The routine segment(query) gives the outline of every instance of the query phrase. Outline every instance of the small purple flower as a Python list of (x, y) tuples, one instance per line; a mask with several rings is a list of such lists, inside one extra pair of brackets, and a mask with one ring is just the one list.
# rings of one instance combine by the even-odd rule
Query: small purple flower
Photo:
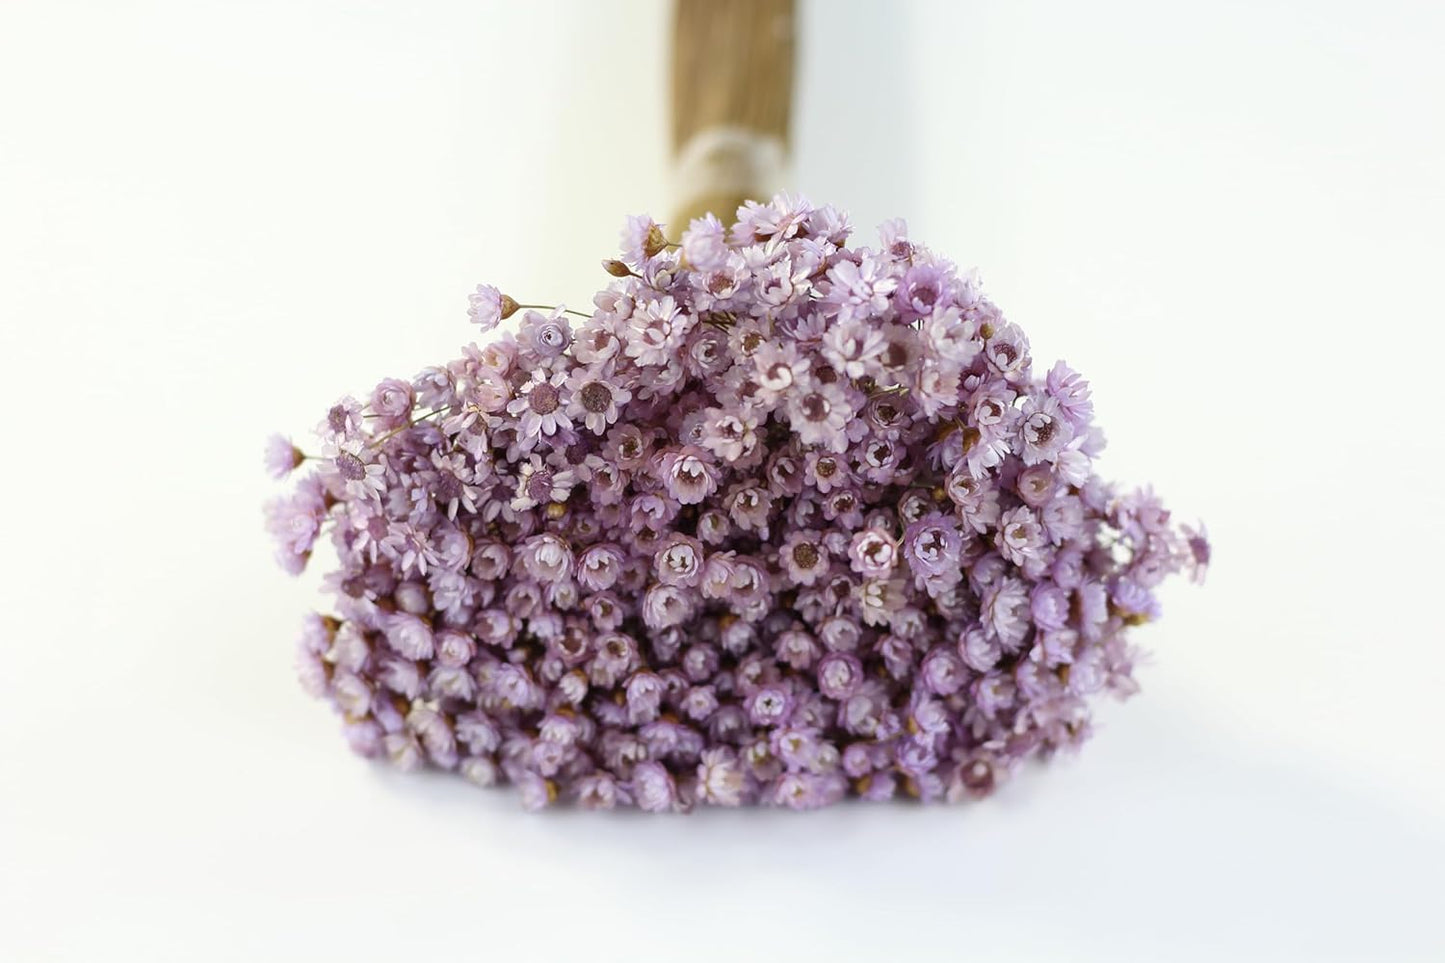
[(953, 584), (961, 579), (960, 559), (962, 540), (955, 519), (938, 512), (932, 512), (908, 526), (903, 540), (902, 554), (911, 571), (919, 578)]
[(647, 215), (628, 216), (621, 234), (621, 244), (624, 262), (634, 268), (642, 268), (647, 261), (663, 252), (668, 246), (662, 227)]
[(599, 543), (589, 547), (577, 558), (576, 577), (584, 588), (594, 591), (604, 591), (616, 584), (622, 573), (624, 560), (623, 550), (618, 545), (607, 543)]
[(1028, 630), (1026, 593), (1023, 583), (1013, 578), (1004, 578), (987, 589), (983, 594), (981, 608), (986, 620), (986, 624), (1005, 646), (1012, 646), (1022, 641)]
[(721, 268), (727, 259), (729, 252), (726, 242), (726, 230), (715, 214), (707, 213), (702, 218), (694, 219), (682, 236), (681, 249), (688, 263), (701, 272), (710, 272)]
[(657, 718), (665, 690), (662, 680), (654, 673), (644, 671), (634, 674), (628, 681), (626, 688), (626, 701), (630, 721), (634, 723), (649, 722)]
[(500, 778), (500, 771), (493, 761), (484, 757), (468, 757), (462, 760), (458, 768), (460, 773), (469, 781), (480, 787), (490, 787), (496, 785)]
[(542, 440), (572, 426), (567, 410), (571, 398), (566, 386), (567, 376), (565, 372), (548, 373), (544, 370), (537, 373), (521, 386), (518, 397), (507, 405), (507, 412), (517, 417), (518, 438), (528, 448), (533, 447)]
[(524, 542), (518, 553), (518, 559), (532, 578), (545, 583), (559, 582), (571, 576), (574, 564), (573, 552), (566, 541), (555, 534), (546, 533), (532, 537)]
[(1033, 620), (1039, 628), (1049, 630), (1063, 628), (1069, 617), (1069, 595), (1064, 589), (1050, 582), (1037, 583), (1031, 593), (1030, 609)]
[(358, 500), (378, 497), (387, 491), (387, 466), (382, 462), (373, 448), (365, 445), (359, 439), (341, 443), (332, 463), (332, 469), (341, 482), (347, 495)]
[(630, 391), (607, 378), (580, 367), (567, 379), (566, 386), (570, 395), (568, 406), (568, 415), (596, 434), (602, 434), (617, 421), (621, 408), (633, 397)]
[(396, 613), (388, 619), (385, 626), (387, 642), (396, 652), (408, 659), (415, 660), (429, 659), (433, 656), (435, 645), (432, 629), (424, 620), (414, 615), (403, 613)]
[(657, 368), (669, 366), (697, 319), (681, 310), (670, 294), (638, 306), (633, 312), (624, 334), (624, 351), (640, 366)]
[(272, 434), (267, 440), (265, 452), (265, 464), (267, 472), (274, 479), (283, 479), (301, 465), (305, 457), (302, 451), (289, 439), (279, 434)]
[(777, 726), (784, 723), (793, 709), (793, 699), (785, 689), (772, 685), (759, 688), (748, 697), (746, 708), (749, 718), (756, 726)]
[(698, 792), (701, 801), (721, 806), (734, 807), (741, 804), (744, 787), (744, 776), (733, 751), (726, 747), (715, 747), (703, 751), (697, 770)]
[(1073, 431), (1068, 421), (1064, 418), (1057, 402), (1051, 397), (1046, 396), (1041, 400), (1031, 397), (1025, 398), (1019, 430), (1023, 440), (1022, 456), (1025, 464), (1031, 465), (1055, 459), (1072, 437)]
[(1062, 414), (1074, 428), (1086, 427), (1092, 419), (1093, 409), (1088, 382), (1062, 361), (1058, 361), (1048, 373), (1046, 381), (1046, 386), (1049, 396), (1053, 398)]
[(799, 585), (812, 585), (825, 575), (829, 567), (829, 553), (818, 533), (805, 530), (790, 533), (779, 549), (779, 562), (790, 580)]
[(643, 620), (649, 628), (655, 630), (664, 629), (684, 623), (693, 613), (693, 603), (684, 590), (673, 585), (657, 584), (648, 589), (644, 597), (642, 611)]
[(886, 308), (889, 297), (898, 285), (897, 279), (890, 276), (876, 258), (865, 255), (860, 261), (842, 260), (828, 272), (828, 290), (825, 298), (829, 303), (837, 306), (841, 315), (846, 318), (882, 313)]
[(370, 407), (386, 426), (395, 426), (407, 423), (415, 403), (415, 391), (410, 383), (396, 379), (386, 379), (379, 383), (373, 391), (370, 400)]
[(852, 569), (864, 577), (874, 579), (888, 577), (898, 560), (898, 543), (882, 530), (870, 527), (858, 532), (852, 536), (849, 549), (849, 558)]
[(685, 446), (676, 450), (665, 451), (659, 458), (659, 474), (669, 495), (684, 505), (698, 504), (717, 490), (719, 473), (703, 450), (692, 446)]
[(1203, 582), (1208, 569), (1211, 558), (1211, 547), (1205, 527), (1201, 524), (1197, 530), (1185, 525), (1182, 530), (1186, 540), (1186, 546), (1188, 550), (1191, 579), (1198, 584)]
[(1055, 493), (1056, 481), (1053, 473), (1048, 465), (1036, 464), (1020, 471), (1015, 484), (1016, 491), (1025, 504), (1038, 509), (1048, 503)]
[(606, 772), (594, 772), (579, 778), (577, 784), (577, 802), (581, 808), (591, 810), (612, 810), (622, 801), (623, 797), (616, 779)]
[(822, 356), (841, 374), (850, 378), (860, 378), (869, 373), (888, 345), (886, 339), (878, 327), (861, 318), (836, 324), (825, 333), (821, 345)]
[(276, 545), (276, 559), (289, 574), (298, 574), (303, 569), (320, 530), (326, 512), (325, 503), (319, 494), (307, 488), (301, 488), (289, 496), (277, 497), (266, 505), (266, 526)]
[(577, 482), (577, 473), (570, 469), (559, 469), (534, 454), (525, 461), (519, 464), (515, 490), (508, 507), (518, 512), (565, 502), (569, 497)]
[(992, 793), (996, 787), (998, 779), (997, 770), (986, 757), (976, 756), (959, 763), (950, 779), (949, 790), (949, 798), (955, 802), (963, 798), (982, 798)]
[(920, 673), (924, 685), (933, 693), (940, 696), (949, 696), (960, 690), (967, 680), (967, 673), (962, 660), (955, 652), (945, 647), (939, 647), (932, 650), (922, 661)]
[(788, 415), (790, 426), (800, 442), (806, 445), (819, 445), (836, 452), (846, 451), (847, 439), (844, 429), (855, 413), (843, 390), (836, 385), (815, 384), (788, 393)]
[(519, 343), (528, 348), (539, 358), (552, 359), (562, 355), (572, 343), (573, 337), (571, 327), (562, 309), (558, 307), (545, 316), (535, 311), (528, 311), (524, 316), (518, 334)]
[(503, 706), (518, 709), (530, 709), (538, 703), (540, 694), (535, 683), (525, 669), (515, 665), (505, 664), (498, 667), (492, 678), (492, 689)]
[(535, 811), (545, 808), (556, 800), (556, 790), (554, 784), (537, 773), (527, 771), (518, 774), (515, 779), (523, 808), (529, 811)]
[(652, 761), (645, 761), (637, 764), (633, 771), (632, 780), (632, 793), (639, 808), (649, 812), (663, 812), (672, 810), (677, 804), (676, 788), (672, 777), (662, 764)]
[(1044, 542), (1043, 531), (1037, 519), (1031, 510), (1023, 505), (1005, 514), (1000, 521), (996, 544), (1000, 552), (1008, 559), (1018, 565), (1024, 565), (1037, 554)]
[(704, 557), (702, 545), (697, 539), (675, 533), (663, 541), (654, 557), (654, 572), (659, 581), (668, 585), (691, 587), (697, 586), (702, 581)]
[(819, 691), (829, 698), (841, 701), (850, 697), (857, 691), (863, 680), (863, 667), (861, 661), (854, 655), (844, 652), (833, 652), (824, 656), (819, 662), (817, 668), (817, 676)]
[(504, 295), (496, 288), (490, 285), (477, 285), (476, 291), (469, 296), (469, 318), (473, 324), (477, 324), (482, 332), (492, 331), (504, 318), (509, 317), (517, 308), (516, 302)]
[(756, 371), (757, 383), (769, 399), (785, 396), (806, 381), (810, 367), (810, 361), (792, 344), (781, 345), (771, 342), (765, 342), (751, 355)]

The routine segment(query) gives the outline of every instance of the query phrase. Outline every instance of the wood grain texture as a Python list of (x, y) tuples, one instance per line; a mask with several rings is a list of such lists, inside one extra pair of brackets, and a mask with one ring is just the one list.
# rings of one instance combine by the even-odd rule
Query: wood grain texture
[[(715, 128), (740, 128), (778, 139), (785, 151), (788, 146), (793, 87), (795, 0), (676, 0), (672, 71), (672, 148), (675, 158), (694, 136)], [(710, 210), (729, 224), (738, 205), (771, 187), (760, 184), (724, 187), (702, 183), (681, 185), (671, 233), (677, 235), (690, 219)]]

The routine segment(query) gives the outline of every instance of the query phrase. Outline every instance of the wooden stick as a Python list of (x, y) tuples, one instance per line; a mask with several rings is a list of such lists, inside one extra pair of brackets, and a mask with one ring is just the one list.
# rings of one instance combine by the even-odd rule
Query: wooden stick
[(737, 207), (745, 200), (765, 198), (773, 192), (788, 150), (794, 64), (794, 0), (676, 0), (672, 73), (672, 142), (675, 176), (675, 214), (668, 232), (675, 239), (686, 227), (689, 220), (709, 211), (731, 224)]

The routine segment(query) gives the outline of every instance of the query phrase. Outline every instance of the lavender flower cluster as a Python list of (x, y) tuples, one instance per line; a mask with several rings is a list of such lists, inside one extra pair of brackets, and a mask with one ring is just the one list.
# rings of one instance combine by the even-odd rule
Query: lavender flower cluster
[(343, 397), (321, 420), (316, 456), (276, 437), (267, 458), (278, 478), (309, 465), (292, 492), (267, 507), (283, 568), (299, 573), (325, 533), (340, 559), (324, 584), (335, 597), (334, 614), (310, 616), (299, 641), (303, 685), (337, 709), (352, 748), (401, 766), (451, 769), (480, 784), (515, 783), (528, 808), (560, 802), (667, 812), (702, 804), (816, 807), (848, 797), (956, 799), (986, 795), (1023, 761), (1077, 745), (1089, 734), (1091, 697), (1134, 693), (1137, 656), (1126, 630), (1159, 614), (1154, 589), (1171, 572), (1203, 573), (1210, 552), (1203, 532), (1178, 526), (1150, 491), (1120, 491), (1092, 473), (1102, 445), (1085, 380), (1063, 363), (1035, 376), (1027, 338), (952, 264), (911, 240), (902, 221), (884, 224), (879, 248), (848, 247), (849, 221), (840, 211), (785, 196), (743, 206), (730, 230), (712, 216), (693, 221), (675, 244), (646, 216), (628, 220), (621, 259), (603, 263), (614, 278), (587, 314), (520, 304), (487, 285), (471, 296), (471, 318), (484, 332), (520, 310), (519, 327), (409, 380), (382, 380), (365, 400)]

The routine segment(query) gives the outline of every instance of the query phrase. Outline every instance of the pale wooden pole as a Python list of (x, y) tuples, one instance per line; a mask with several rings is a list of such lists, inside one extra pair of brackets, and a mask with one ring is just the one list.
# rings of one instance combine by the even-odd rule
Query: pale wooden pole
[(747, 199), (764, 199), (778, 188), (788, 150), (794, 66), (795, 0), (676, 0), (672, 68), (672, 145), (674, 165), (674, 216), (667, 233), (676, 238), (691, 219), (709, 211), (731, 224), (736, 208)]

